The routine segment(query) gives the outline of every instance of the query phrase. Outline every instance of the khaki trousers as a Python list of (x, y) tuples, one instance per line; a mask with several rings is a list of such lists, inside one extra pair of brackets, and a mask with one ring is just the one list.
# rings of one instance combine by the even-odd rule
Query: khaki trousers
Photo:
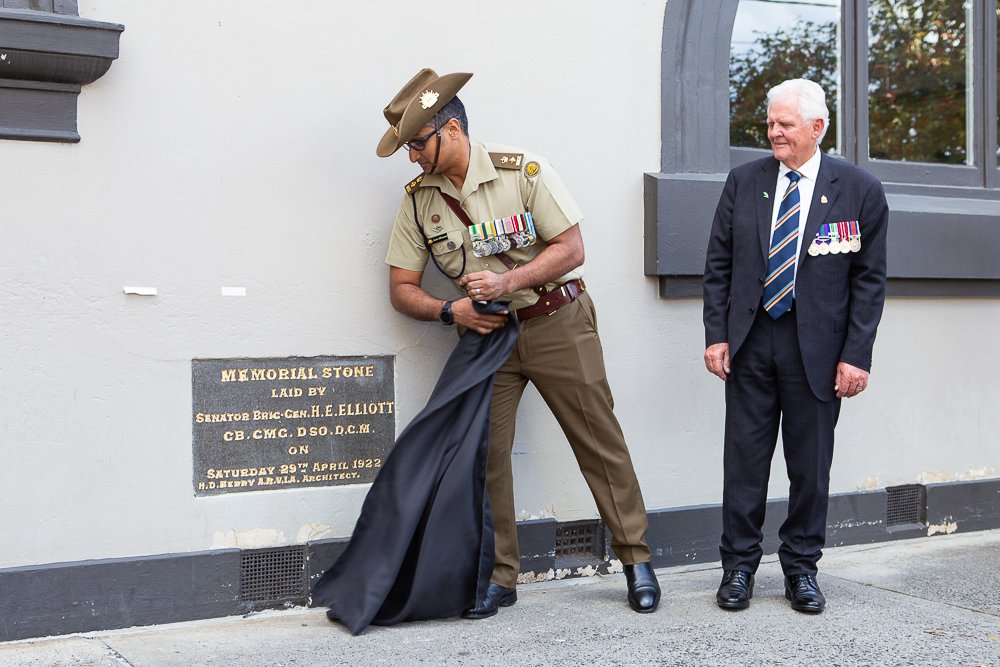
[(648, 522), (641, 493), (621, 428), (613, 412), (613, 398), (607, 381), (602, 349), (596, 326), (596, 314), (590, 295), (585, 294), (551, 314), (533, 318), (524, 323), (517, 343), (509, 358), (496, 374), (491, 412), (487, 485), (495, 530), (496, 554), (492, 582), (510, 588), (515, 586), (519, 569), (519, 559), (511, 458), (517, 408), (527, 382), (532, 382), (556, 418), (567, 438), (596, 503), (600, 516), (611, 532), (613, 551), (625, 565), (650, 561), (650, 552), (645, 540)]

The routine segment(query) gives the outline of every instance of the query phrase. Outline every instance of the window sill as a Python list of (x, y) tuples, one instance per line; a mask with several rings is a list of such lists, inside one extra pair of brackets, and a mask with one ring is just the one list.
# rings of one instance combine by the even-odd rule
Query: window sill
[(82, 86), (91, 83), (104, 75), (118, 56), (119, 38), (125, 26), (85, 19), (75, 16), (27, 10), (0, 8), (0, 138), (45, 141), (78, 142), (80, 138), (76, 126), (76, 100)]

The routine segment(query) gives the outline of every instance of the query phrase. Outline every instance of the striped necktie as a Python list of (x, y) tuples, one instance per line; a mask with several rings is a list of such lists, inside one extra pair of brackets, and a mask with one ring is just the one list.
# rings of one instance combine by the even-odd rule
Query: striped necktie
[(786, 175), (790, 181), (779, 208), (778, 217), (772, 236), (767, 266), (763, 297), (764, 308), (773, 319), (777, 319), (792, 308), (795, 268), (797, 256), (799, 230), (800, 196), (798, 185), (801, 175), (795, 171), (789, 171)]

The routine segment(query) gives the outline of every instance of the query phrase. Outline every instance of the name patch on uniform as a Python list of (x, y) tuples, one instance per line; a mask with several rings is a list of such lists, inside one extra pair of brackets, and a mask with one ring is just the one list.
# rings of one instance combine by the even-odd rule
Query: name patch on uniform
[(447, 240), (448, 236), (447, 232), (427, 239), (426, 243), (427, 243), (428, 248), (435, 243)]
[(468, 226), (475, 257), (483, 257), (507, 251), (512, 248), (522, 248), (534, 244), (537, 238), (530, 211), (519, 214)]

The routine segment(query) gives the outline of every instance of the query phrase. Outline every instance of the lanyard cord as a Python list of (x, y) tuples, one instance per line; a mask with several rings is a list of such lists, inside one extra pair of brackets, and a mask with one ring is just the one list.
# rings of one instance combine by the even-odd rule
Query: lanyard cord
[(414, 219), (427, 247), (431, 258), (437, 268), (444, 276), (450, 280), (457, 280), (463, 275), (466, 267), (467, 257), (466, 251), (464, 245), (464, 237), (461, 245), (462, 255), (462, 263), (461, 268), (457, 274), (453, 276), (446, 272), (437, 260), (423, 226), (418, 217), (415, 197), (415, 193), (410, 193), (413, 209)]

